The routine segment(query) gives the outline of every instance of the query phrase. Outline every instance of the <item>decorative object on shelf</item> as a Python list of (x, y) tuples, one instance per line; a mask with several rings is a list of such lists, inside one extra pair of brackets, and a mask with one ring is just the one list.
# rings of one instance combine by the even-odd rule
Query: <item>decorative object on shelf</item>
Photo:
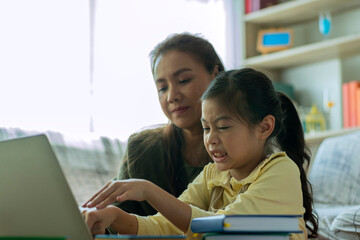
[(311, 133), (320, 131), (324, 131), (326, 128), (326, 122), (324, 117), (322, 113), (320, 112), (315, 104), (313, 104), (310, 111), (305, 117), (305, 132), (307, 133)]
[(296, 104), (295, 106), (297, 110), (300, 120), (302, 124), (304, 134), (305, 132), (306, 134), (306, 122), (305, 120), (307, 115), (310, 111), (311, 107), (307, 107), (299, 104)]
[(323, 91), (323, 112), (325, 119), (327, 127), (328, 126), (330, 126), (331, 116), (331, 110), (334, 106), (335, 104), (333, 100), (332, 99), (329, 88), (324, 88)]
[(320, 33), (324, 36), (324, 39), (327, 39), (331, 31), (331, 25), (332, 27), (331, 20), (331, 15), (329, 11), (321, 11), (319, 15), (319, 29)]
[(261, 30), (258, 32), (257, 43), (257, 50), (263, 54), (265, 54), (290, 48), (293, 44), (293, 29), (289, 28), (281, 28), (277, 29), (274, 28), (270, 29), (265, 29)]
[(325, 88), (323, 91), (323, 105), (324, 111), (328, 113), (335, 104), (331, 99), (331, 97), (330, 92), (328, 88)]

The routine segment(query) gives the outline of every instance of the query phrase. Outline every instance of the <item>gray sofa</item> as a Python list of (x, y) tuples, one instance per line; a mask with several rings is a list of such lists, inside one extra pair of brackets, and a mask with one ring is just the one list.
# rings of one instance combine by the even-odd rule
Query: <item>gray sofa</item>
[(114, 178), (118, 172), (125, 148), (126, 143), (117, 139), (113, 139), (105, 137), (99, 137), (91, 136), (79, 138), (80, 137), (73, 137), (56, 132), (45, 132), (31, 131), (15, 128), (0, 128), (0, 140), (3, 140), (32, 135), (43, 134), (47, 135), (64, 173), (77, 202), (79, 204), (85, 201), (108, 181)]
[[(315, 209), (319, 216), (319, 226), (320, 240), (328, 239), (335, 240), (345, 239), (350, 240), (360, 240), (360, 131), (353, 133), (325, 139), (320, 145), (317, 151), (312, 165), (308, 173), (309, 179), (313, 187), (314, 201)], [(85, 201), (109, 180), (114, 178), (117, 174), (126, 146), (126, 142), (105, 137), (92, 137), (76, 138), (55, 132), (45, 132), (49, 139), (76, 199), (79, 205)], [(34, 131), (25, 131), (21, 129), (13, 128), (0, 128), (0, 140), (8, 139), (42, 133)]]
[(315, 208), (319, 216), (319, 239), (325, 239), (338, 240), (342, 239), (351, 240), (360, 240), (360, 130), (349, 134), (325, 139), (320, 145), (309, 173), (309, 180), (312, 184), (314, 201)]

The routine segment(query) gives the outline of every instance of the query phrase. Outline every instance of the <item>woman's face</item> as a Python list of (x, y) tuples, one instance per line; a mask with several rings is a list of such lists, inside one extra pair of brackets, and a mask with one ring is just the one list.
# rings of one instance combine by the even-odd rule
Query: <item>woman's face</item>
[(210, 83), (215, 77), (218, 72), (217, 67), (214, 70), (212, 74), (208, 73), (203, 64), (191, 55), (177, 50), (170, 50), (159, 57), (155, 63), (154, 79), (158, 93), (159, 101), (163, 111), (169, 120), (177, 126), (184, 129), (197, 129), (201, 128), (200, 118), (201, 116), (201, 105), (200, 98)]

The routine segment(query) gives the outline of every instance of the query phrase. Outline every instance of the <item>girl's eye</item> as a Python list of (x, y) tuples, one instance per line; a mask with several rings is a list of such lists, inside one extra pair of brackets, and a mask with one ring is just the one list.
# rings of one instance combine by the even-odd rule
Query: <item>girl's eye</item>
[(211, 128), (205, 127), (203, 127), (203, 131), (209, 131), (210, 129)]
[(188, 79), (187, 79), (179, 81), (180, 84), (185, 84), (191, 81), (191, 78), (190, 78)]
[(229, 126), (224, 126), (222, 127), (218, 127), (219, 130), (225, 130), (231, 127)]

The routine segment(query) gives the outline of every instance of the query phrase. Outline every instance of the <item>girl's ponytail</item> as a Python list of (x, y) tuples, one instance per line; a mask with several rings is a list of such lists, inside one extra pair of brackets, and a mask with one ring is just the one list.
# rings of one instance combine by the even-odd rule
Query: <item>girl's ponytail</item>
[(299, 167), (303, 168), (304, 164), (304, 161), (310, 162), (310, 152), (309, 148), (305, 144), (304, 135), (302, 125), (297, 113), (297, 111), (291, 100), (284, 94), (280, 92), (276, 92), (281, 103), (282, 117), (279, 131), (277, 135), (277, 141), (280, 146), (287, 154), (290, 158), (294, 160)]
[(298, 165), (300, 172), (300, 177), (302, 185), (303, 199), (303, 205), (305, 209), (304, 218), (305, 222), (310, 222), (312, 226), (306, 224), (309, 231), (309, 238), (317, 237), (318, 223), (318, 219), (316, 215), (312, 210), (313, 199), (312, 198), (312, 191), (310, 182), (307, 179), (306, 174), (304, 168), (304, 162), (305, 160), (309, 165), (310, 161), (310, 149), (306, 146), (304, 138), (303, 128), (295, 107), (290, 99), (283, 93), (277, 92), (278, 97), (281, 103), (282, 115), (284, 117), (280, 120), (282, 121), (280, 125), (281, 127), (276, 137), (277, 138), (277, 142), (282, 151), (285, 151), (288, 156)]

